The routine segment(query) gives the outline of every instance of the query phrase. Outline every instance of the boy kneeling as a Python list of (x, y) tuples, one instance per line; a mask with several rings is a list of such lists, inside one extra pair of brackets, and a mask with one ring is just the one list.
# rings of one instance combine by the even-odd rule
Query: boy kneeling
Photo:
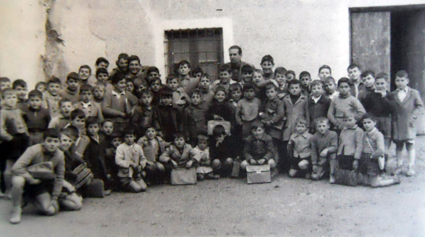
[[(13, 208), (10, 220), (10, 223), (15, 224), (19, 223), (21, 220), (21, 206), (23, 195), (31, 199), (34, 203), (41, 211), (44, 215), (55, 215), (59, 210), (58, 202), (57, 200), (62, 188), (64, 176), (64, 153), (59, 149), (60, 141), (60, 134), (58, 130), (54, 129), (47, 129), (43, 135), (43, 143), (34, 145), (28, 148), (17, 161), (12, 168), (13, 177), (12, 178), (12, 194)], [(44, 163), (50, 163), (52, 168), (50, 174), (43, 177), (37, 177), (35, 173), (30, 173), (31, 168), (29, 168)]]

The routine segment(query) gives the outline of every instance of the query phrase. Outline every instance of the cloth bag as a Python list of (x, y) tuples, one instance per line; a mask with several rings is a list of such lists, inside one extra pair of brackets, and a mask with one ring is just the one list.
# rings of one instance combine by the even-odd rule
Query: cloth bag
[(356, 171), (345, 170), (341, 169), (335, 169), (334, 173), (335, 183), (336, 184), (344, 185), (349, 186), (353, 186), (351, 187), (357, 186), (358, 180), (358, 175)]
[(247, 175), (247, 183), (250, 184), (269, 183), (271, 182), (271, 178), (270, 167), (267, 163), (267, 165), (249, 165), (246, 167)]
[(196, 168), (193, 167), (188, 169), (184, 168), (178, 168), (172, 169), (171, 174), (171, 184), (174, 185), (187, 185), (196, 184), (197, 182)]
[(38, 164), (32, 165), (27, 167), (27, 171), (31, 174), (33, 178), (37, 179), (48, 180), (55, 179), (56, 177), (56, 175), (53, 170), (53, 163), (51, 162), (43, 162)]

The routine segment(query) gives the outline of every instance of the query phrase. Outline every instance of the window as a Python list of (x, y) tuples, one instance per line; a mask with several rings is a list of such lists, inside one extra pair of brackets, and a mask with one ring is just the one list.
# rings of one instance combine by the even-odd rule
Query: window
[(214, 81), (218, 76), (218, 71), (219, 67), (223, 62), (223, 39), (222, 28), (208, 28), (206, 29), (195, 29), (173, 30), (165, 31), (165, 67), (168, 73), (166, 74), (174, 73), (176, 72), (177, 64), (182, 60), (188, 60), (191, 64), (191, 70), (200, 67), (206, 73), (208, 73)]

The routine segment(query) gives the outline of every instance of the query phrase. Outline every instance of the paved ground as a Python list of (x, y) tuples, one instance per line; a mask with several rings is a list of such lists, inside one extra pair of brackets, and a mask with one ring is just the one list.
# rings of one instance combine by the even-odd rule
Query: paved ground
[(425, 236), (425, 137), (418, 137), (418, 149), (417, 176), (409, 178), (402, 178), (402, 184), (385, 188), (375, 189), (364, 187), (350, 187), (331, 185), (323, 181), (315, 182), (302, 179), (291, 179), (284, 175), (278, 175), (271, 184), (247, 185), (244, 180), (223, 179), (216, 181), (203, 181), (193, 186), (159, 186), (150, 188), (146, 193), (138, 194), (115, 193), (103, 199), (85, 199), (83, 210), (76, 212), (62, 212), (54, 217), (39, 217), (32, 207), (26, 207), (21, 224), (11, 226), (8, 222), (10, 201), (0, 200), (0, 236), (60, 236), (117, 236), (166, 235), (191, 236), (208, 235), (213, 236), (238, 235), (321, 236)]

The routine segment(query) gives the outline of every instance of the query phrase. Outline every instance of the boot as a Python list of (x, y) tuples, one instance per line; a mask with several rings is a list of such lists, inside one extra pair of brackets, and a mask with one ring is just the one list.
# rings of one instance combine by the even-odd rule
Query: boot
[(20, 206), (14, 206), (12, 211), (10, 220), (9, 220), (11, 224), (16, 224), (20, 223), (21, 219), (21, 216), (22, 210)]

